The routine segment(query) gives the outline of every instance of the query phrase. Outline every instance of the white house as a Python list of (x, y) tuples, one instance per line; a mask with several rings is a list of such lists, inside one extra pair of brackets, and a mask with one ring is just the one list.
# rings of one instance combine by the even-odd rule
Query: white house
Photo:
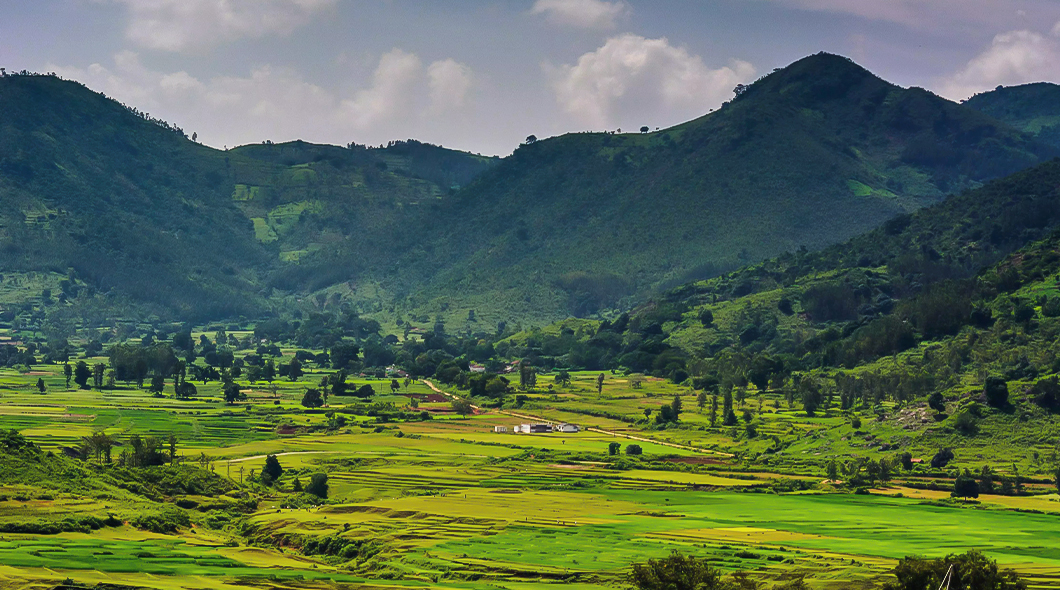
[(553, 426), (553, 431), (563, 433), (576, 433), (580, 431), (580, 426), (573, 424), (564, 423), (562, 424), (558, 424)]
[(508, 432), (508, 428), (504, 426), (495, 426), (494, 428), (494, 432), (497, 433), (506, 433)]

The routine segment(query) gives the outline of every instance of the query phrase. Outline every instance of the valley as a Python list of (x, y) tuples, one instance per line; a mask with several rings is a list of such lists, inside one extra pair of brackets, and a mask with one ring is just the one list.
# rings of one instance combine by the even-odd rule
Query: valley
[(728, 590), (938, 587), (948, 575), (989, 590), (1057, 587), (1060, 575), (1060, 167), (1053, 84), (1000, 88), (960, 103), (885, 81), (845, 57), (821, 52), (742, 85), (722, 107), (671, 128), (529, 137), (507, 158), (488, 157), (408, 139), (377, 146), (268, 141), (218, 151), (179, 128), (54, 75), (0, 75), (0, 588), (125, 590), (190, 588), (543, 590), (550, 587)]

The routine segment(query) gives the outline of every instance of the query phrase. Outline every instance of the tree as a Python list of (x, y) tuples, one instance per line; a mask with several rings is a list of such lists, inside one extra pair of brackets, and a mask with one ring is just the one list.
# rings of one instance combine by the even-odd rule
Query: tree
[(530, 135), (526, 138), (525, 143), (529, 145), (535, 143), (539, 140), (538, 139), (535, 135)]
[(838, 481), (838, 465), (834, 459), (829, 462), (827, 466), (827, 479), (833, 482)]
[(608, 446), (608, 455), (614, 456), (619, 454), (621, 448), (621, 444), (616, 442), (611, 442)]
[(696, 403), (698, 408), (701, 413), (706, 405), (707, 398), (706, 391), (704, 390), (699, 392), (696, 399)]
[(944, 468), (949, 462), (953, 460), (954, 456), (953, 452), (949, 449), (945, 448), (942, 449), (934, 455), (931, 461), (931, 467), (937, 469)]
[(605, 378), (605, 374), (604, 373), (600, 373), (597, 378), (597, 383), (598, 393), (602, 393), (602, 389)]
[(989, 466), (984, 465), (980, 473), (979, 488), (980, 493), (987, 494), (994, 494), (994, 475)]
[(183, 381), (174, 387), (176, 399), (186, 400), (195, 397), (197, 394), (197, 387), (192, 383), (187, 381)]
[(293, 358), (288, 365), (287, 370), (287, 375), (291, 381), (296, 381), (304, 374), (301, 363), (297, 358)]
[(68, 362), (64, 364), (63, 371), (65, 376), (66, 388), (69, 389), (71, 381), (73, 374), (73, 369)]
[(314, 388), (310, 388), (305, 391), (301, 401), (301, 405), (307, 408), (317, 408), (324, 405), (323, 397), (320, 390)]
[(355, 396), (363, 400), (369, 399), (375, 395), (374, 388), (369, 384), (365, 384), (358, 388), (354, 393)]
[(163, 375), (155, 375), (152, 379), (149, 391), (154, 394), (161, 395), (164, 390), (165, 382)]
[(952, 555), (939, 559), (927, 559), (916, 557), (907, 557), (901, 560), (891, 573), (898, 579), (883, 585), (884, 590), (936, 590), (944, 585), (944, 579), (952, 566), (952, 579), (949, 588), (968, 590), (1025, 590), (1028, 584), (1013, 570), (999, 568), (996, 562), (987, 558), (977, 551), (972, 551), (964, 554)]
[(629, 580), (640, 590), (723, 590), (727, 585), (723, 583), (721, 572), (702, 560), (683, 555), (675, 550), (669, 557), (657, 559), (649, 559), (646, 564), (634, 564)]
[(175, 435), (171, 433), (168, 438), (170, 463), (174, 464), (176, 459), (177, 453), (177, 439)]
[(943, 414), (946, 409), (945, 400), (940, 392), (936, 391), (929, 396), (928, 401), (929, 407), (939, 414)]
[(984, 384), (984, 393), (988, 404), (993, 407), (1000, 408), (1007, 406), (1009, 394), (1007, 384), (1004, 379), (997, 377), (988, 377)]
[(649, 132), (650, 128), (647, 126), (643, 126), (640, 128), (640, 132), (645, 134)]
[(303, 491), (303, 488), (300, 479), (295, 478), (292, 484), (292, 492), (299, 493)]
[(464, 398), (456, 398), (451, 401), (451, 407), (453, 411), (465, 417), (473, 413), (473, 408), (471, 402)]
[(912, 453), (906, 452), (901, 454), (899, 458), (902, 465), (905, 470), (908, 471), (912, 470), (913, 466), (913, 458)]
[(820, 388), (816, 382), (810, 379), (802, 379), (799, 385), (803, 406), (807, 416), (814, 417), (820, 405), (822, 400)]
[(276, 369), (275, 365), (272, 360), (268, 360), (264, 365), (262, 371), (262, 376), (267, 382), (272, 383), (276, 376)]
[(284, 471), (276, 455), (271, 455), (271, 454), (266, 457), (265, 463), (262, 469), (262, 480), (266, 485), (270, 485), (279, 479)]
[(93, 368), (93, 381), (97, 390), (102, 390), (104, 387), (104, 378), (107, 366), (102, 363), (97, 363)]
[(711, 427), (715, 427), (716, 425), (718, 409), (718, 405), (717, 394), (711, 396), (710, 424)]
[(1060, 467), (1057, 467), (1053, 474), (1054, 476), (1054, 484), (1058, 491), (1059, 493), (1060, 491)]
[(309, 494), (314, 495), (322, 499), (327, 499), (329, 488), (327, 475), (323, 473), (316, 473), (311, 476), (310, 481), (305, 487), (305, 492)]
[(240, 389), (238, 385), (234, 383), (229, 383), (223, 387), (223, 393), (224, 401), (229, 405), (234, 404), (238, 401), (244, 401), (248, 398)]
[(92, 374), (87, 364), (83, 361), (79, 361), (74, 371), (74, 381), (79, 387), (79, 389), (85, 390), (89, 389), (88, 382)]
[(39, 392), (42, 394), (46, 393), (47, 389), (46, 385), (43, 379), (44, 378), (38, 378), (38, 380), (36, 386)]
[(635, 444), (626, 445), (625, 452), (628, 455), (642, 455), (642, 449), (639, 445)]
[(708, 309), (704, 309), (699, 315), (699, 319), (703, 327), (710, 327), (714, 321), (714, 317), (712, 312)]
[(390, 389), (391, 387), (392, 394), (396, 394), (400, 389), (401, 387), (400, 383), (395, 379), (392, 379), (390, 385)]
[(673, 415), (673, 420), (675, 421), (679, 420), (679, 416), (682, 411), (682, 403), (681, 399), (679, 395), (675, 395), (670, 405), (670, 408)]
[(571, 381), (571, 377), (568, 371), (563, 370), (558, 372), (554, 379), (556, 384), (565, 387), (570, 385)]
[(723, 424), (727, 426), (735, 426), (738, 422), (735, 412), (733, 410), (733, 397), (731, 389), (727, 389), (723, 401)]

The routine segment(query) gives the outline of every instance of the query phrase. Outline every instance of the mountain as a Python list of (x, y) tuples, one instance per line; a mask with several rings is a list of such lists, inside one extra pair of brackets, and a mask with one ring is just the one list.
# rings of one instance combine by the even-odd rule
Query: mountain
[[(1046, 310), (1051, 297), (1060, 316), (1056, 287), (1060, 253), (1060, 158), (951, 197), (941, 203), (888, 221), (881, 227), (819, 252), (797, 251), (711, 279), (689, 283), (665, 292), (611, 322), (568, 321), (509, 337), (509, 356), (530, 358), (546, 366), (574, 366), (598, 370), (618, 366), (671, 378), (692, 371), (697, 359), (743, 358), (742, 370), (753, 357), (780, 359), (789, 371), (821, 368), (852, 368), (916, 347), (917, 343), (949, 339), (965, 330), (990, 327), (1022, 302)], [(1052, 330), (1035, 335), (1051, 342)], [(1007, 359), (1019, 363), (1020, 354)]]
[(405, 258), (390, 280), (394, 291), (412, 293), (404, 305), (464, 323), (458, 314), (473, 308), (484, 325), (518, 316), (541, 321), (570, 314), (586, 315), (689, 280), (710, 276), (787, 251), (821, 248), (866, 231), (894, 216), (940, 201), (945, 195), (1024, 168), (1058, 153), (997, 120), (919, 89), (903, 89), (883, 81), (844, 57), (822, 54), (805, 58), (756, 82), (720, 110), (674, 128), (647, 134), (581, 133), (526, 144), (459, 193), (427, 223), (430, 245)]
[(23, 75), (0, 77), (0, 305), (0, 320), (94, 323), (116, 318), (201, 320), (325, 310), (370, 314), (390, 328), (408, 321), (492, 332), (500, 321), (541, 323), (628, 306), (688, 280), (709, 277), (786, 252), (825, 247), (876, 227), (888, 219), (940, 201), (946, 195), (1035, 164), (1059, 152), (989, 115), (920, 90), (892, 86), (845, 58), (820, 53), (776, 71), (744, 89), (725, 107), (688, 123), (653, 133), (580, 133), (526, 143), (503, 161), (408, 140), (381, 147), (263, 143), (220, 152), (189, 140), (180, 129), (130, 109), (74, 83), (47, 76)]
[(1060, 85), (1043, 82), (1010, 87), (999, 86), (996, 90), (979, 94), (963, 102), (964, 105), (987, 114), (1016, 128), (1031, 134), (1041, 141), (1060, 148)]
[[(102, 321), (106, 317), (156, 317), (194, 321), (243, 315), (254, 316), (290, 306), (284, 295), (314, 290), (311, 282), (299, 281), (297, 260), (339, 241), (346, 261), (371, 260), (390, 250), (391, 235), (421, 216), (403, 210), (447, 196), (497, 160), (411, 141), (395, 142), (384, 148), (318, 146), (302, 142), (254, 145), (222, 152), (190, 141), (183, 131), (71, 82), (50, 76), (10, 75), (0, 78), (0, 252), (0, 306), (9, 321), (22, 302), (41, 302), (54, 319), (61, 316), (71, 323)], [(314, 278), (329, 285), (351, 276), (345, 273)], [(356, 273), (356, 262), (345, 266)]]

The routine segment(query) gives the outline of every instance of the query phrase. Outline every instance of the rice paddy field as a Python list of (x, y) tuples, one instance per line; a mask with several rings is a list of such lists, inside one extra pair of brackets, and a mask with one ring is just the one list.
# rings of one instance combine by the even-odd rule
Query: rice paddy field
[[(687, 423), (709, 425), (709, 417), (696, 409), (693, 393), (659, 380), (607, 375), (601, 392), (596, 390), (596, 374), (575, 373), (570, 387), (538, 388), (518, 409), (480, 409), (466, 419), (451, 412), (444, 387), (417, 381), (392, 392), (389, 379), (352, 378), (353, 384), (373, 384), (377, 403), (408, 408), (414, 396), (430, 420), (379, 421), (350, 398), (331, 398), (329, 407), (308, 410), (299, 405), (303, 392), (325, 373), (311, 369), (298, 382), (242, 383), (249, 400), (225, 405), (217, 382), (203, 384), (196, 400), (180, 401), (126, 385), (107, 391), (68, 390), (60, 366), (41, 366), (27, 372), (0, 370), (0, 429), (13, 429), (58, 457), (94, 432), (104, 431), (120, 441), (132, 434), (177, 437), (179, 455), (231, 482), (230, 504), (252, 495), (256, 508), (220, 519), (202, 507), (212, 499), (194, 495), (150, 499), (128, 486), (55, 486), (43, 481), (0, 485), (0, 528), (17, 532), (19, 523), (113, 514), (119, 522), (97, 529), (46, 533), (0, 532), (0, 588), (108, 584), (147, 588), (427, 588), (533, 590), (562, 586), (578, 588), (625, 587), (630, 564), (677, 550), (705, 558), (727, 572), (743, 571), (771, 586), (804, 574), (814, 588), (875, 588), (901, 556), (938, 556), (975, 549), (1027, 576), (1033, 587), (1056, 587), (1060, 582), (1060, 498), (1042, 485), (1026, 496), (981, 496), (977, 502), (953, 502), (946, 491), (927, 489), (912, 473), (863, 495), (835, 492), (822, 478), (813, 458), (879, 452), (862, 447), (846, 417), (800, 417), (779, 399), (764, 397), (759, 417), (762, 441), (739, 442), (719, 428), (659, 430), (637, 423), (644, 413), (682, 395)], [(189, 513), (191, 524), (169, 532), (151, 532), (135, 524), (135, 515), (160, 506)], [(529, 435), (495, 432), (495, 427), (537, 420), (578, 423), (580, 433)], [(319, 506), (292, 501), (295, 478), (304, 485), (313, 473), (328, 473), (329, 500)], [(796, 439), (772, 465), (745, 460), (770, 445), (772, 434)], [(285, 471), (273, 487), (257, 480), (268, 455), (276, 455)], [(608, 446), (640, 445), (642, 456), (610, 457)], [(899, 427), (882, 425), (873, 431), (877, 438), (902, 436)], [(330, 551), (306, 551), (308, 541), (330, 543)], [(348, 419), (341, 427), (327, 426), (336, 414)], [(751, 398), (744, 406), (757, 409), (759, 400)]]

